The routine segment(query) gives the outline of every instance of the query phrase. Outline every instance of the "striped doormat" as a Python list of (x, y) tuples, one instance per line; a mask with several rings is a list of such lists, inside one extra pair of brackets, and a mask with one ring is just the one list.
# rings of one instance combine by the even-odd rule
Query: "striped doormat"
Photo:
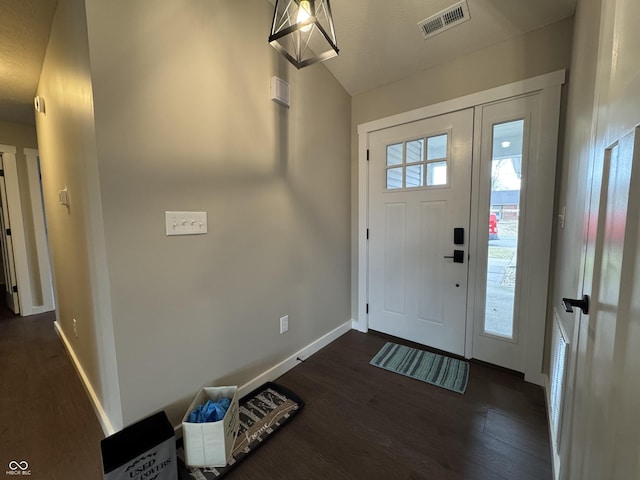
[(387, 342), (369, 363), (375, 366), (463, 394), (467, 387), (469, 372), (469, 363), (464, 361), (429, 352), (416, 349), (394, 343)]

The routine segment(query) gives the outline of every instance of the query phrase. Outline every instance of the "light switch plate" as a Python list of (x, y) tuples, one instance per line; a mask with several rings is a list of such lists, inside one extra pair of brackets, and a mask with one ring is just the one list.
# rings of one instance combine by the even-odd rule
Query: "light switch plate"
[(166, 236), (185, 235), (193, 235), (206, 234), (208, 230), (207, 223), (207, 212), (189, 212), (165, 211), (166, 229)]
[(65, 188), (59, 191), (58, 194), (59, 200), (59, 204), (65, 206), (69, 207), (70, 206), (68, 190), (66, 186)]

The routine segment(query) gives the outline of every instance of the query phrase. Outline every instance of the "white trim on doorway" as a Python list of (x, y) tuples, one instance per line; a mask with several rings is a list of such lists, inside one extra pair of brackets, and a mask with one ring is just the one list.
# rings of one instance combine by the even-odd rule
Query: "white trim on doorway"
[[(369, 225), (368, 198), (369, 167), (367, 157), (369, 142), (369, 134), (379, 130), (468, 108), (473, 108), (486, 104), (537, 92), (543, 92), (543, 109), (558, 111), (553, 105), (559, 102), (561, 87), (565, 82), (565, 69), (553, 72), (440, 103), (358, 125), (358, 201), (357, 268), (358, 290), (354, 292), (356, 305), (357, 317), (352, 323), (354, 329), (365, 332), (369, 329), (367, 312), (368, 294), (368, 245), (367, 238)], [(527, 333), (527, 342), (525, 368), (525, 380), (542, 385), (542, 362), (545, 322), (536, 322), (537, 328)], [(473, 316), (468, 314), (466, 336), (467, 356), (472, 357)], [(477, 227), (477, 222), (472, 221), (472, 230)], [(476, 235), (476, 231), (470, 231), (469, 238)]]
[(36, 314), (51, 311), (55, 308), (52, 279), (45, 221), (45, 217), (41, 186), (39, 164), (39, 154), (38, 150), (30, 148), (25, 148), (24, 152), (26, 160), (29, 184), (29, 189), (36, 247), (37, 261), (37, 267), (39, 272), (39, 276), (41, 293), (41, 304), (31, 306), (31, 314)]
[[(35, 247), (37, 254), (37, 258), (29, 258), (25, 225), (25, 215), (29, 210), (23, 210), (18, 171), (17, 147), (8, 145), (0, 145), (0, 152), (3, 157), (4, 172), (6, 184), (8, 209), (11, 222), (11, 232), (16, 275), (16, 282), (20, 307), (20, 316), (27, 316), (54, 310), (54, 301), (42, 202), (37, 162), (38, 158), (38, 150), (29, 148), (24, 149), (28, 174), (29, 190), (35, 237)], [(30, 215), (26, 215), (26, 221), (30, 221)], [(41, 295), (37, 292), (41, 288)]]
[(502, 100), (543, 90), (550, 87), (559, 86), (565, 83), (566, 72), (565, 69), (486, 90), (436, 104), (420, 108), (358, 125), (358, 135), (368, 134), (374, 131), (435, 116)]
[(25, 234), (21, 199), (19, 186), (17, 162), (16, 158), (17, 150), (15, 146), (4, 145), (0, 145), (0, 152), (3, 158), (3, 166), (6, 185), (7, 203), (6, 207), (8, 211), (11, 221), (10, 225), (13, 248), (13, 252), (16, 274), (16, 282), (20, 307), (20, 313), (22, 316), (26, 315), (25, 311), (32, 305), (32, 296)]

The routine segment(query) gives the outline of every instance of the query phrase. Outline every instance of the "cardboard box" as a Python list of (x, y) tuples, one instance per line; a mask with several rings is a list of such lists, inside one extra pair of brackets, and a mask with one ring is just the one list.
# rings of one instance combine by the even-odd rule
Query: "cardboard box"
[[(196, 396), (186, 413), (182, 421), (185, 462), (188, 467), (222, 467), (226, 466), (231, 456), (239, 426), (237, 386), (222, 386), (220, 387), (204, 387)], [(203, 423), (191, 423), (187, 421), (189, 414), (199, 405), (205, 404), (209, 399), (215, 401), (225, 398), (231, 398), (231, 403), (222, 421)]]
[(160, 412), (136, 423), (100, 441), (103, 466), (103, 480), (142, 480), (152, 478), (158, 480), (178, 480), (178, 469), (176, 459), (176, 446), (174, 429), (164, 412)]

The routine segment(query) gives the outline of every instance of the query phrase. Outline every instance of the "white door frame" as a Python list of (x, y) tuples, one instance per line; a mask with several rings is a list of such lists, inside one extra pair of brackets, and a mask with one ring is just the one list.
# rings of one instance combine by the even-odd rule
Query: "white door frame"
[[(369, 174), (367, 156), (369, 144), (369, 134), (375, 131), (463, 109), (474, 108), (481, 105), (540, 91), (542, 108), (553, 112), (557, 123), (559, 115), (561, 88), (565, 81), (565, 69), (553, 72), (429, 106), (358, 125), (358, 203), (357, 272), (354, 272), (358, 280), (358, 289), (354, 292), (357, 317), (353, 322), (353, 328), (363, 332), (368, 331), (367, 305), (368, 301), (368, 251), (367, 238), (369, 213), (368, 208), (368, 190)], [(544, 345), (545, 322), (540, 322), (527, 332), (527, 342), (525, 366), (525, 380), (542, 385), (542, 364)], [(473, 315), (467, 315), (465, 356), (471, 357), (473, 336)], [(478, 224), (472, 218), (471, 227), (468, 238), (476, 238)], [(469, 282), (470, 291), (475, 288), (475, 280), (470, 275)]]
[[(52, 277), (45, 221), (45, 215), (42, 195), (39, 164), (39, 154), (38, 150), (30, 148), (24, 148), (25, 157), (26, 157), (30, 196), (37, 255), (37, 261), (39, 273), (42, 304), (31, 306), (31, 314), (36, 314), (54, 310), (55, 306)], [(30, 314), (25, 312), (26, 315)]]
[(0, 152), (3, 158), (3, 166), (6, 185), (7, 205), (2, 206), (9, 212), (9, 216), (11, 220), (11, 233), (16, 274), (16, 283), (18, 291), (19, 307), (20, 315), (25, 315), (24, 310), (26, 305), (31, 305), (32, 299), (26, 242), (25, 236), (16, 157), (17, 150), (15, 146), (0, 145)]

